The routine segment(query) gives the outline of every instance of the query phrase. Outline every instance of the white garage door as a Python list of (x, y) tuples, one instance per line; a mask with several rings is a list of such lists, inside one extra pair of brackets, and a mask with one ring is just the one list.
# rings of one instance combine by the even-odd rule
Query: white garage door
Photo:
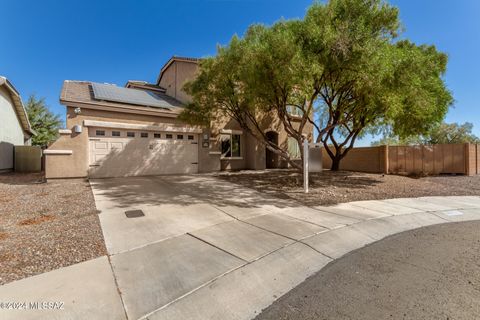
[(90, 137), (89, 148), (90, 164), (89, 177), (113, 177), (147, 175), (178, 174), (198, 173), (198, 135), (190, 133), (156, 132), (148, 132), (95, 128), (90, 128), (89, 133)]

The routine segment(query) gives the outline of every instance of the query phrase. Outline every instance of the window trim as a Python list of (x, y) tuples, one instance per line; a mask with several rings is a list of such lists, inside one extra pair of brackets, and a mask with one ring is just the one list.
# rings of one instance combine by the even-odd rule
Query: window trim
[(220, 159), (223, 160), (243, 160), (243, 153), (242, 138), (242, 134), (230, 132), (228, 133), (222, 132), (220, 135), (220, 139), (222, 139), (222, 136), (229, 136), (230, 141), (232, 141), (230, 143), (232, 146), (233, 136), (238, 136), (239, 140), (239, 147), (240, 151), (238, 156), (231, 156), (233, 155), (228, 156), (224, 156), (222, 150), (222, 140), (220, 140), (220, 152), (221, 156)]

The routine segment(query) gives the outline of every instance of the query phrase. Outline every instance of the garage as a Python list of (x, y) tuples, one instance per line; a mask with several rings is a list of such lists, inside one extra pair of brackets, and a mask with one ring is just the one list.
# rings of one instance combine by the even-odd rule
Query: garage
[(96, 178), (112, 177), (158, 175), (177, 174), (189, 174), (198, 172), (198, 134), (189, 132), (155, 131), (94, 127), (89, 127), (89, 177)]

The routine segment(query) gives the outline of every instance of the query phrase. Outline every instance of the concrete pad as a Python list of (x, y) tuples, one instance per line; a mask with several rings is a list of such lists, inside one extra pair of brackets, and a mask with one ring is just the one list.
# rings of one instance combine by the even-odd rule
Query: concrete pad
[(478, 204), (473, 201), (466, 200), (458, 197), (420, 197), (422, 198), (417, 198), (421, 201), (428, 202), (426, 203), (431, 203), (448, 207), (452, 210), (459, 209), (466, 209), (477, 208)]
[(413, 214), (392, 216), (378, 219), (369, 220), (353, 225), (352, 228), (361, 232), (367, 236), (379, 240), (391, 235), (409, 230), (431, 225), (445, 223), (446, 221), (430, 213), (417, 213)]
[(306, 222), (292, 218), (288, 216), (280, 214), (272, 214), (268, 215), (265, 215), (245, 220), (248, 223), (256, 226), (296, 240), (299, 240), (312, 235), (328, 230), (328, 229), (321, 227), (317, 225)]
[(334, 259), (338, 258), (351, 251), (362, 247), (375, 241), (375, 239), (364, 234), (364, 233), (357, 230), (351, 226), (346, 227), (322, 233), (301, 241), (311, 246), (320, 252)]
[(404, 206), (396, 204), (389, 203), (381, 200), (370, 200), (368, 201), (364, 201), (350, 202), (351, 205), (360, 207), (371, 210), (383, 212), (389, 215), (393, 215), (410, 214), (415, 213), (422, 212), (422, 210)]
[(359, 222), (360, 220), (349, 217), (344, 216), (323, 211), (318, 207), (320, 209), (314, 209), (307, 207), (291, 207), (289, 208), (277, 209), (276, 212), (298, 219), (302, 220), (322, 226), (329, 229), (334, 229), (355, 223)]
[(441, 218), (445, 219), (452, 222), (469, 221), (476, 220), (480, 220), (480, 209), (463, 209), (459, 210), (450, 210), (446, 211), (434, 212), (434, 214)]
[(234, 221), (220, 224), (196, 231), (191, 233), (194, 237), (198, 238), (219, 248), (228, 252), (237, 257), (250, 262), (273, 251), (293, 242), (292, 240), (261, 229), (239, 221)]
[(181, 236), (135, 250), (119, 254), (111, 257), (112, 264), (129, 319), (137, 319), (157, 309), (219, 276), (242, 265), (245, 262), (188, 235)]
[(216, 280), (211, 284), (202, 288), (149, 316), (149, 320), (172, 319), (199, 319), (222, 320), (231, 319), (242, 320), (253, 319), (260, 311), (268, 306), (281, 296), (289, 291), (326, 265), (331, 260), (300, 243), (296, 243), (277, 251), (240, 269), (234, 271)]
[(272, 213), (273, 206), (262, 206), (260, 205), (252, 207), (250, 203), (250, 205), (240, 206), (221, 206), (215, 205), (215, 207), (221, 211), (225, 212), (225, 213), (234, 217), (241, 220), (247, 219), (258, 216)]
[(449, 210), (453, 209), (452, 207), (444, 205), (435, 204), (420, 200), (416, 198), (397, 198), (399, 199), (395, 199), (383, 200), (383, 202), (399, 205), (403, 206), (418, 209), (427, 212)]
[(213, 225), (234, 220), (232, 218), (215, 208), (207, 204), (195, 204), (190, 206), (174, 205), (165, 205), (141, 207), (134, 207), (144, 210), (145, 217), (131, 218), (127, 218), (123, 209), (119, 209), (111, 210), (107, 213), (101, 213), (99, 217), (108, 252), (112, 255), (134, 249), (151, 243), (160, 241)]
[(313, 207), (319, 210), (349, 217), (360, 220), (374, 219), (389, 216), (390, 214), (378, 211), (367, 209), (357, 206), (355, 206), (349, 203), (344, 203), (331, 206), (319, 206)]
[(37, 310), (33, 309), (19, 310), (9, 310), (0, 307), (0, 319), (6, 320), (11, 319), (46, 319), (50, 320), (59, 319), (126, 319), (125, 314), (108, 259), (105, 255), (99, 258), (13, 282), (0, 286), (0, 302), (25, 302), (26, 304), (38, 302), (63, 302), (63, 309)]

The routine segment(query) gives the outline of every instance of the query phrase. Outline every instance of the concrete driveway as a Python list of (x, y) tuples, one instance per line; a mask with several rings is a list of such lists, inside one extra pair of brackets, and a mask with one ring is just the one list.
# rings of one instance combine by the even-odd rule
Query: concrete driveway
[[(6, 297), (19, 297), (30, 284), (45, 287), (40, 297), (47, 299), (53, 295), (58, 299), (81, 301), (82, 305), (65, 303), (68, 310), (40, 314), (53, 318), (105, 318), (92, 304), (104, 311), (108, 309), (110, 319), (250, 319), (278, 298), (335, 259), (351, 251), (395, 233), (424, 226), (452, 221), (480, 219), (480, 197), (452, 197), (364, 201), (328, 207), (306, 207), (287, 199), (276, 198), (206, 175), (191, 176), (139, 177), (95, 180), (91, 182), (109, 255), (107, 259), (95, 262), (98, 272), (85, 272), (83, 265), (93, 267), (91, 261), (12, 283), (0, 288), (0, 300)], [(67, 282), (64, 269), (69, 269), (73, 285), (82, 287), (78, 294), (67, 290), (61, 295), (62, 288), (46, 287), (60, 278)], [(126, 213), (141, 209), (143, 216), (127, 218)], [(82, 273), (91, 280), (82, 285), (82, 280), (73, 275)], [(38, 319), (39, 312), (22, 313)], [(5, 316), (18, 317), (19, 313), (9, 312)], [(95, 281), (104, 291), (96, 288)]]

